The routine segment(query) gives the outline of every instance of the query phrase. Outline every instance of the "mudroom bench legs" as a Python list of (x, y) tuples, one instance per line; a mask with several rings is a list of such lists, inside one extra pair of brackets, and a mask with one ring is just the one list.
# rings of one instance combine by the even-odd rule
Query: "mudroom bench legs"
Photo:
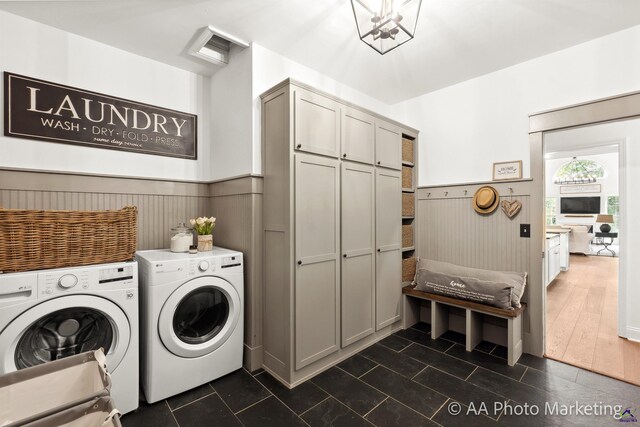
[(483, 330), (484, 316), (490, 316), (505, 319), (507, 323), (507, 334), (508, 364), (513, 367), (522, 354), (523, 344), (522, 340), (523, 332), (522, 315), (527, 304), (522, 304), (521, 309), (507, 310), (467, 301), (447, 297), (415, 290), (411, 286), (407, 286), (403, 288), (404, 300), (404, 328), (408, 328), (420, 320), (420, 303), (415, 299), (431, 301), (431, 339), (436, 339), (449, 330), (449, 307), (455, 307), (465, 309), (465, 322), (466, 350), (471, 351), (483, 340)]

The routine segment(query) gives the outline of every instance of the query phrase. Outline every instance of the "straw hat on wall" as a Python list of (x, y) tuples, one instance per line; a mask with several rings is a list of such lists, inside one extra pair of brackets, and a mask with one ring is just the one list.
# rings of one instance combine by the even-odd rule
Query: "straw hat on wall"
[(496, 210), (499, 204), (500, 197), (498, 191), (494, 188), (490, 186), (483, 186), (478, 189), (475, 193), (473, 197), (472, 203), (473, 209), (477, 212), (481, 214), (489, 214)]

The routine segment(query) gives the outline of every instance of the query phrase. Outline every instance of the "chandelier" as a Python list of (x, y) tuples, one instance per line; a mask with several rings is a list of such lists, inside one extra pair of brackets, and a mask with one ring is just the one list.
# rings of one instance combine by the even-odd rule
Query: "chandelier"
[(382, 55), (405, 43), (413, 38), (422, 0), (351, 0), (354, 15), (360, 39)]
[(573, 157), (571, 161), (562, 168), (567, 172), (554, 179), (554, 183), (559, 185), (570, 184), (587, 184), (596, 182), (597, 178), (591, 173), (587, 169), (582, 162), (578, 161), (576, 157)]

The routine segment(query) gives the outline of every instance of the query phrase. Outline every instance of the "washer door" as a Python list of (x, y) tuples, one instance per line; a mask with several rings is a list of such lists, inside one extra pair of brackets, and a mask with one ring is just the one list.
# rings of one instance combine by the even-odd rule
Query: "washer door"
[(130, 325), (124, 312), (114, 303), (101, 297), (88, 295), (73, 295), (51, 299), (29, 309), (14, 319), (0, 334), (0, 366), (3, 373), (10, 372), (84, 352), (102, 348), (107, 357), (107, 367), (112, 374), (117, 368), (128, 348), (130, 337)]
[(238, 293), (230, 283), (218, 277), (199, 277), (183, 284), (170, 295), (160, 312), (158, 327), (160, 338), (167, 349), (177, 356), (186, 357), (198, 357), (213, 352), (227, 340), (237, 325), (241, 310), (240, 299)]

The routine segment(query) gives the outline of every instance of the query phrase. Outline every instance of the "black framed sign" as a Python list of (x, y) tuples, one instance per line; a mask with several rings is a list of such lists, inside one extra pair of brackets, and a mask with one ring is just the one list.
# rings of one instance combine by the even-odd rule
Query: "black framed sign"
[(85, 146), (197, 160), (197, 115), (136, 102), (11, 73), (4, 71), (4, 135), (14, 137)]

